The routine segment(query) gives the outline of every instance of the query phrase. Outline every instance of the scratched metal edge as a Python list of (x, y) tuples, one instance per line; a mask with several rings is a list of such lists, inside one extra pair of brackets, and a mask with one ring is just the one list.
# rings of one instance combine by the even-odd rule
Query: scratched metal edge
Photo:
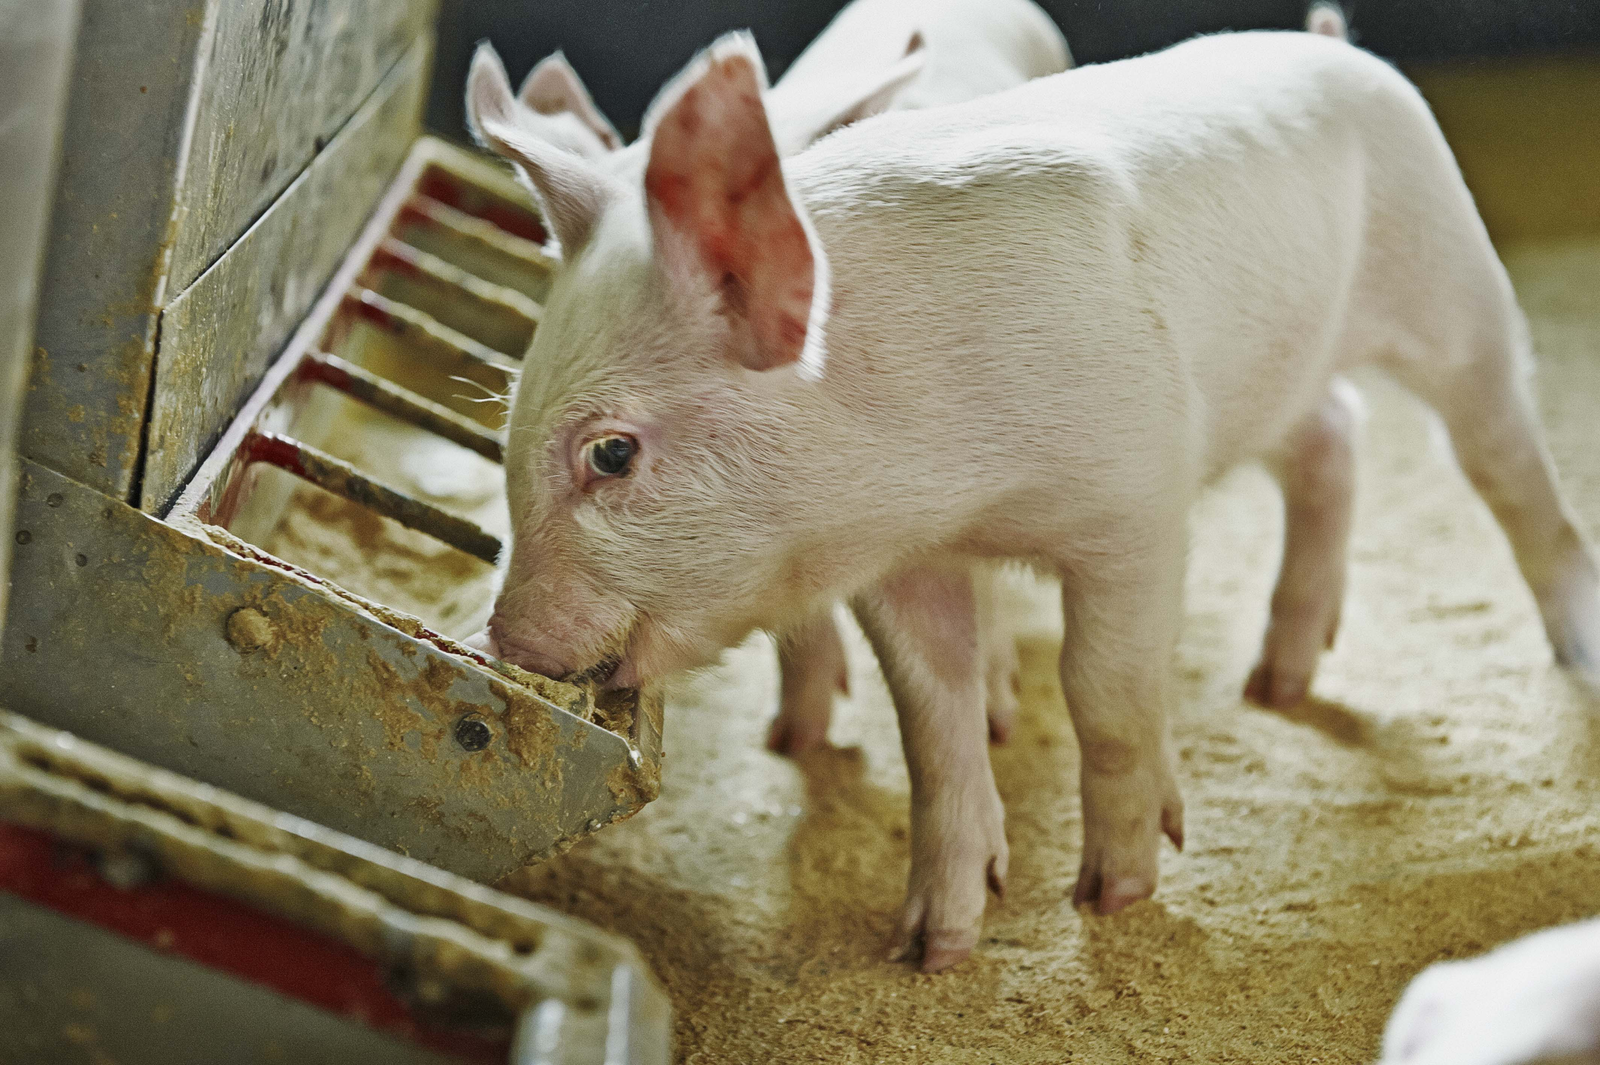
[(416, 136), (431, 54), (431, 35), (423, 34), (393, 66), (350, 121), (243, 237), (164, 309), (141, 495), (141, 508), (157, 513), (167, 506), (219, 437), (314, 302), (381, 198)]
[[(289, 570), (239, 555), (94, 492), (37, 464), (25, 463), (14, 548), (14, 613), (0, 642), (0, 689), (14, 710), (141, 759), (481, 881), (492, 881), (534, 859), (557, 853), (579, 837), (636, 812), (658, 789), (659, 763), (621, 738), (456, 655), (362, 614)], [(464, 713), (482, 714), (496, 734), (487, 751), (470, 755), (453, 743), (453, 725)], [(228, 620), (241, 607), (265, 616), (261, 644), (245, 654), (228, 637)]]

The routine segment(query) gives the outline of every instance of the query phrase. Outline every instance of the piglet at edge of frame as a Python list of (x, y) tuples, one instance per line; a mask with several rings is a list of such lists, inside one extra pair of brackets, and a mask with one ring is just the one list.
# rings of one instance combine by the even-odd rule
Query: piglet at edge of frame
[(1381, 1065), (1600, 1065), (1600, 918), (1530, 934), (1474, 959), (1436, 963), (1419, 974), (1405, 990), (1385, 1030)]

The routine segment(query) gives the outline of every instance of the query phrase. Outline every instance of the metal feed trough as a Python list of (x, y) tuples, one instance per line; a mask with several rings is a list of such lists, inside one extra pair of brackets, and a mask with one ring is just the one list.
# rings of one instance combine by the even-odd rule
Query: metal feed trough
[(0, 1033), (0, 1062), (161, 1062), (165, 1065), (205, 1065), (220, 1061), (337, 1061), (350, 1065), (430, 1065), (461, 1061), (521, 1065), (666, 1065), (670, 1055), (667, 999), (631, 945), (590, 926), (375, 847), (0, 712)]
[[(134, 5), (88, 0), (79, 39), (29, 390), (25, 397), (9, 617), (0, 641), (0, 704), (50, 726), (479, 881), (489, 881), (635, 811), (659, 792), (661, 703), (629, 693), (605, 697), (487, 660), (454, 642), (466, 617), (457, 603), (448, 624), (333, 565), (346, 556), (382, 575), (403, 564), (484, 579), (501, 543), (485, 522), (497, 499), (457, 507), (396, 475), (392, 460), (418, 447), (440, 460), (423, 472), (446, 487), (501, 458), (496, 408), (470, 401), (473, 390), (503, 390), (536, 324), (548, 272), (537, 215), (509, 175), (484, 159), (415, 134), (431, 51), (432, 3), (336, 0), (314, 5), (242, 0)], [(292, 517), (298, 530), (366, 530), (342, 555), (294, 554), (280, 535)], [(352, 409), (383, 421), (394, 447), (350, 450)]]

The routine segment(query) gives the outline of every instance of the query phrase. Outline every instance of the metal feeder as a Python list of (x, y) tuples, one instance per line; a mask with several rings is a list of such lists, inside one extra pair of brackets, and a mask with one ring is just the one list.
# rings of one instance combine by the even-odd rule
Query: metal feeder
[(670, 1033), (666, 998), (631, 944), (577, 921), (372, 846), (0, 711), (0, 967), (0, 1063), (32, 1063), (277, 1061), (431, 1065), (448, 1061), (524, 1065), (666, 1065)]
[[(151, 763), (478, 880), (490, 881), (637, 810), (659, 792), (661, 702), (631, 693), (605, 697), (484, 659), (382, 596), (274, 547), (272, 527), (308, 484), (355, 521), (414, 531), (452, 563), (487, 570), (501, 544), (474, 512), (450, 508), (344, 454), (338, 412), (352, 404), (402, 424), (412, 439), (456, 446), (465, 463), (500, 460), (497, 422), (462, 392), (504, 389), (537, 322), (549, 265), (530, 200), (497, 165), (414, 132), (431, 49), (432, 4), (336, 0), (322, 6), (208, 2), (204, 20), (148, 19), (125, 5), (93, 0), (85, 7), (23, 431), (8, 623), (0, 640), (0, 702), (32, 718)], [(360, 82), (317, 98), (344, 100), (342, 115), (283, 116), (301, 104), (287, 72), (323, 79), (339, 71)], [(263, 34), (274, 41), (276, 74), (243, 62), (261, 51)], [(281, 176), (285, 157), (304, 164), (297, 177)], [(231, 136), (254, 123), (268, 141)], [(161, 194), (128, 198), (131, 181)]]

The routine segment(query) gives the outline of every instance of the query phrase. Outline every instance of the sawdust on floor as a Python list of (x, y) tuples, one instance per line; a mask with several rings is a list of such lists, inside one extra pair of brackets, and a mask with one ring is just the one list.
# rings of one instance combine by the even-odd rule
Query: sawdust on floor
[[(731, 652), (722, 666), (676, 685), (668, 701), (664, 795), (639, 815), (512, 879), (514, 890), (630, 937), (671, 990), (680, 1062), (1363, 1062), (1373, 1060), (1384, 1020), (1403, 984), (1431, 961), (1470, 954), (1532, 929), (1600, 913), (1600, 703), (1553, 667), (1535, 612), (1500, 534), (1453, 464), (1431, 415), (1378, 377), (1360, 381), (1372, 412), (1363, 439), (1359, 505), (1343, 629), (1306, 705), (1285, 715), (1244, 706), (1238, 697), (1262, 628), (1282, 530), (1276, 492), (1260, 470), (1239, 470), (1197, 506), (1176, 734), (1187, 806), (1188, 851), (1165, 851), (1159, 895), (1109, 919), (1075, 911), (1068, 902), (1081, 844), (1076, 747), (1055, 674), (1060, 612), (1047, 583), (1017, 574), (1006, 586), (1023, 665), (1023, 714), (1013, 742), (992, 752), (1011, 840), (1010, 894), (990, 909), (979, 951), (951, 973), (927, 977), (882, 959), (907, 870), (907, 787), (891, 705), (859, 635), (852, 644), (853, 698), (840, 703), (829, 749), (792, 763), (761, 750), (776, 695), (773, 656), (764, 638)], [(1600, 244), (1528, 246), (1507, 255), (1541, 348), (1540, 390), (1555, 457), (1590, 533), (1600, 530)]]

